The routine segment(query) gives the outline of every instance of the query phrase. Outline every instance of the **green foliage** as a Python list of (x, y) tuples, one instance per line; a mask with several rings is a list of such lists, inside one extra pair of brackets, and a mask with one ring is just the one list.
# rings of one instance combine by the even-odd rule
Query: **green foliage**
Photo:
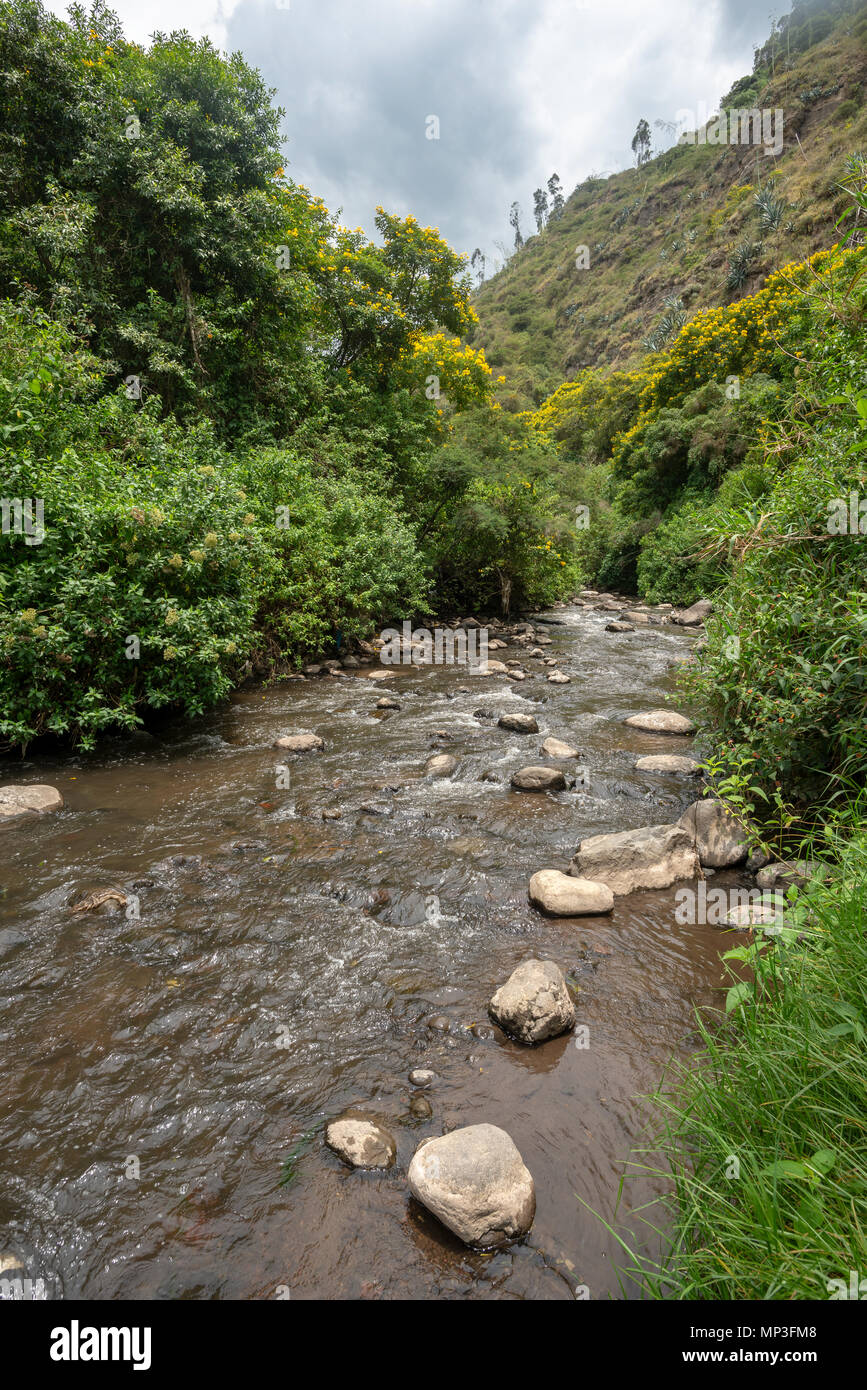
[(863, 1163), (866, 1090), (862, 1050), (867, 1032), (867, 841), (862, 828), (848, 837), (865, 812), (862, 802), (845, 822), (804, 848), (829, 864), (801, 893), (791, 889), (786, 911), (790, 926), (728, 951), (733, 983), (727, 994), (728, 1025), (706, 1016), (700, 1021), (702, 1048), (685, 1069), (678, 1067), (654, 1098), (666, 1118), (659, 1146), (673, 1193), (646, 1224), (669, 1231), (666, 1256), (657, 1264), (629, 1252), (628, 1270), (651, 1297), (702, 1300), (801, 1300), (849, 1297), (849, 1270), (863, 1271), (867, 1257), (867, 1196)]

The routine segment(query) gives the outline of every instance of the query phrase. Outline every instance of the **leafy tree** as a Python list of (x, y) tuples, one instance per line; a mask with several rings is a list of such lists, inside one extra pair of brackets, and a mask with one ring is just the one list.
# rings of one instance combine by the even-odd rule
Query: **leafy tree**
[(548, 199), (547, 194), (544, 189), (538, 188), (534, 193), (534, 216), (536, 223), (538, 232), (541, 233), (546, 222), (548, 214)]
[(555, 220), (561, 217), (565, 203), (560, 180), (559, 175), (555, 172), (549, 179), (547, 185), (548, 192), (551, 201), (550, 206), (550, 217)]
[(511, 204), (509, 219), (510, 225), (513, 229), (514, 233), (514, 246), (515, 250), (519, 250), (523, 245), (523, 238), (520, 228), (520, 222), (521, 210), (518, 202), (516, 201)]
[(651, 159), (651, 134), (649, 125), (646, 119), (642, 118), (639, 121), (630, 146), (636, 158), (636, 165), (639, 169)]

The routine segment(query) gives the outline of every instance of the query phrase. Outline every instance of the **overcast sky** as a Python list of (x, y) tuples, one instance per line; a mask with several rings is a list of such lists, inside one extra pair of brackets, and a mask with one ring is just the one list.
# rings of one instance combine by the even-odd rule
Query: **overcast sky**
[[(772, 0), (481, 0), (115, 0), (127, 37), (143, 44), (153, 32), (184, 28), (230, 51), (239, 50), (277, 91), (278, 104), (285, 107), (287, 172), (342, 212), (342, 222), (372, 231), (376, 205), (435, 226), (459, 252), (479, 246), (491, 257), (496, 239), (511, 242), (507, 211), (515, 198), (522, 205), (524, 234), (532, 230), (533, 191), (557, 171), (567, 195), (589, 172), (607, 173), (632, 162), (630, 142), (640, 116), (650, 121), (655, 143), (670, 143), (653, 121), (672, 121), (681, 109), (714, 109), (734, 79), (751, 70), (754, 47), (770, 33)], [(439, 119), (439, 139), (425, 138), (431, 115)], [(52, 10), (64, 15), (63, 0), (49, 0)], [(788, 0), (780, 0), (773, 12), (787, 12)]]

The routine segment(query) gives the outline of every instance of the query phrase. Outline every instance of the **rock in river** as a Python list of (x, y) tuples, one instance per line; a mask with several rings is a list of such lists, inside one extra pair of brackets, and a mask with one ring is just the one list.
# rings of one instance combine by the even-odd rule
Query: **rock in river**
[(389, 1132), (372, 1120), (359, 1116), (345, 1116), (331, 1122), (326, 1129), (326, 1144), (348, 1164), (353, 1167), (372, 1168), (388, 1168), (394, 1163), (396, 1155), (395, 1141)]
[(429, 1069), (423, 1068), (416, 1068), (410, 1072), (408, 1078), (411, 1085), (421, 1088), (426, 1088), (433, 1084), (436, 1077), (435, 1072)]
[(575, 1021), (575, 1009), (562, 971), (553, 961), (532, 959), (521, 964), (496, 992), (489, 1003), (489, 1015), (506, 1033), (529, 1046), (557, 1036), (572, 1028)]
[(655, 710), (649, 712), (631, 716), (624, 720), (625, 725), (647, 732), (688, 736), (695, 734), (696, 730), (694, 723), (685, 716), (671, 710)]
[(646, 827), (618, 833), (598, 835), (582, 840), (570, 866), (570, 874), (580, 875), (580, 881), (587, 877), (608, 886), (615, 895), (625, 894), (644, 888), (664, 888), (678, 880), (700, 876), (699, 860), (693, 836), (681, 823)]
[(63, 809), (64, 800), (58, 789), (46, 784), (26, 784), (22, 785), (7, 785), (0, 787), (0, 824), (24, 815), (43, 814)]
[(318, 734), (308, 731), (296, 734), (282, 736), (276, 740), (273, 746), (283, 751), (298, 753), (303, 753), (323, 750), (325, 746), (324, 741)]
[(530, 1230), (535, 1214), (535, 1191), (533, 1179), (511, 1137), (504, 1130), (489, 1124), (477, 1124), (455, 1130), (441, 1137), (423, 1141), (416, 1151), (408, 1170), (408, 1182), (413, 1195), (449, 1229), (468, 1245), (482, 1249), (499, 1247), (520, 1238)]
[(564, 742), (554, 737), (549, 737), (543, 741), (540, 751), (546, 756), (557, 759), (570, 759), (579, 757), (579, 750)]
[(535, 718), (531, 715), (525, 714), (505, 714), (498, 719), (498, 726), (511, 731), (529, 734), (538, 732), (538, 725)]
[(529, 899), (534, 905), (550, 915), (563, 916), (592, 915), (611, 912), (614, 902), (614, 892), (603, 883), (582, 878), (555, 870), (540, 870), (531, 877), (529, 888)]
[(645, 756), (638, 759), (635, 764), (635, 769), (639, 771), (683, 774), (688, 775), (698, 775), (701, 766), (697, 760), (687, 756), (667, 754)]
[(425, 772), (427, 776), (438, 777), (450, 777), (456, 769), (458, 764), (457, 758), (450, 754), (439, 754), (429, 758), (426, 765)]
[(547, 678), (548, 683), (559, 684), (571, 683), (571, 678), (563, 672), (559, 671), (553, 671)]
[(558, 769), (541, 766), (529, 766), (516, 771), (511, 778), (511, 786), (516, 790), (528, 792), (560, 791), (565, 789), (566, 783), (564, 774)]
[(749, 845), (746, 831), (741, 823), (716, 799), (708, 798), (693, 803), (684, 813), (679, 822), (686, 830), (692, 839), (701, 865), (714, 868), (724, 868), (744, 862), (749, 855)]

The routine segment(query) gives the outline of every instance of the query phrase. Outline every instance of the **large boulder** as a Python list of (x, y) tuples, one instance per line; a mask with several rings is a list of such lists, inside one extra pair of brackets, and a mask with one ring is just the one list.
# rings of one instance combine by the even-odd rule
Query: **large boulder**
[(532, 904), (549, 915), (560, 916), (596, 915), (609, 912), (613, 909), (614, 895), (610, 888), (603, 883), (582, 878), (555, 870), (540, 870), (532, 876), (529, 886), (529, 897)]
[(394, 1163), (396, 1155), (396, 1144), (390, 1133), (374, 1121), (359, 1115), (346, 1115), (331, 1122), (326, 1129), (326, 1144), (348, 1164), (353, 1167), (372, 1168), (388, 1168)]
[(691, 775), (697, 775), (700, 771), (700, 763), (695, 759), (687, 756), (667, 754), (645, 756), (637, 759), (634, 767), (637, 771)]
[(595, 836), (582, 840), (570, 866), (570, 874), (578, 876), (579, 881), (588, 878), (605, 885), (617, 896), (643, 889), (664, 888), (679, 880), (700, 877), (700, 865), (693, 838), (686, 828), (679, 823), (652, 826), (616, 833)]
[(541, 766), (529, 766), (516, 771), (511, 778), (511, 785), (516, 790), (528, 792), (560, 791), (566, 788), (566, 781), (563, 772), (558, 769)]
[(695, 734), (696, 726), (689, 718), (671, 710), (655, 710), (628, 717), (623, 721), (626, 726), (646, 732), (664, 734), (690, 736)]
[(298, 734), (282, 736), (275, 741), (273, 746), (279, 750), (296, 753), (317, 752), (323, 750), (325, 746), (324, 741), (320, 736), (312, 732), (303, 732)]
[(575, 1009), (562, 971), (554, 962), (532, 959), (519, 966), (493, 996), (489, 1004), (489, 1015), (506, 1033), (529, 1046), (557, 1036), (572, 1028), (575, 1021)]
[(525, 1235), (532, 1225), (535, 1213), (535, 1191), (533, 1179), (511, 1137), (504, 1130), (489, 1124), (477, 1124), (458, 1129), (440, 1137), (423, 1141), (415, 1152), (408, 1171), (408, 1184), (413, 1195), (450, 1230), (465, 1243), (475, 1248), (488, 1249), (503, 1246)]
[(707, 600), (699, 600), (687, 609), (673, 612), (671, 618), (673, 623), (683, 626), (698, 626), (704, 623), (706, 619), (713, 611), (713, 604)]
[(25, 785), (8, 785), (0, 786), (0, 824), (28, 815), (39, 815), (61, 810), (65, 804), (62, 795), (55, 787), (45, 784), (27, 784)]
[(571, 683), (571, 678), (563, 672), (554, 670), (547, 678), (548, 683), (559, 684)]
[(546, 756), (557, 759), (570, 759), (579, 757), (579, 750), (564, 742), (554, 737), (548, 737), (543, 741), (540, 751)]
[(749, 855), (749, 843), (745, 827), (716, 799), (708, 798), (693, 803), (682, 815), (678, 824), (684, 828), (693, 843), (702, 867), (723, 868), (743, 863)]
[(515, 713), (501, 716), (498, 720), (498, 726), (510, 731), (528, 734), (538, 732), (538, 725), (536, 720), (532, 715)]

